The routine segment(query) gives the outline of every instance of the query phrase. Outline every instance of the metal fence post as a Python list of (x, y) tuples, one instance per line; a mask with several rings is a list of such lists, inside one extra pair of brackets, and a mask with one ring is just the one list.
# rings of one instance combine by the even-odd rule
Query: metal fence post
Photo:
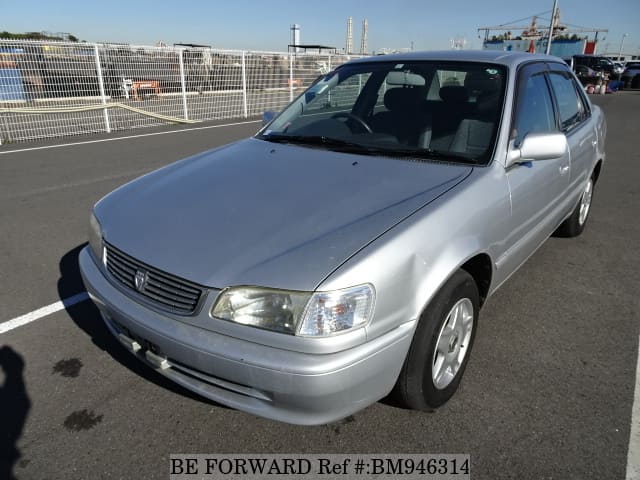
[(104, 82), (99, 54), (98, 44), (94, 44), (94, 54), (98, 79), (99, 87), (100, 94), (102, 99), (102, 104), (106, 106), (103, 110), (104, 119), (105, 123), (105, 129), (107, 133), (111, 132), (108, 110), (106, 107), (107, 104), (104, 86)]
[(290, 56), (290, 62), (289, 83), (289, 91), (290, 95), (289, 102), (293, 101), (293, 68), (294, 64), (293, 59), (294, 55), (292, 53)]
[(6, 130), (7, 134), (6, 138), (4, 137), (3, 136), (2, 129), (0, 129), (0, 146), (4, 144), (2, 143), (5, 142), (10, 143), (11, 141), (6, 115), (2, 114), (1, 116), (0, 114), (0, 118), (2, 118), (2, 122)]
[(247, 89), (246, 66), (245, 59), (245, 51), (242, 51), (242, 80), (243, 96), (244, 118), (248, 118), (248, 110)]
[(186, 95), (186, 87), (184, 69), (183, 55), (184, 49), (179, 49), (179, 63), (180, 71), (181, 85), (183, 104), (183, 113), (185, 120), (188, 120), (188, 111)]

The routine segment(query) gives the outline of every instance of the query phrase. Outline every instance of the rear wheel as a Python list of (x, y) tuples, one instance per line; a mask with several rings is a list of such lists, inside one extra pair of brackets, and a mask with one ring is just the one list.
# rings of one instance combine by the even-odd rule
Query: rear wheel
[(475, 335), (479, 309), (479, 294), (475, 281), (467, 272), (460, 270), (453, 275), (435, 296), (421, 316), (409, 351), (396, 385), (395, 394), (399, 401), (409, 408), (420, 410), (431, 410), (445, 403), (457, 390), (467, 364)]
[(595, 183), (593, 175), (586, 184), (580, 197), (580, 201), (570, 216), (558, 228), (555, 233), (556, 236), (565, 237), (575, 237), (581, 234), (585, 227), (591, 207)]

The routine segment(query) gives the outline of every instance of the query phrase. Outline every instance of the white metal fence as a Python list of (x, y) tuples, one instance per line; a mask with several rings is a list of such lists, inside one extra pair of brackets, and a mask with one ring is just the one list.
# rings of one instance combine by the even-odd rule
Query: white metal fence
[(263, 111), (281, 109), (317, 77), (353, 57), (340, 55), (219, 50), (206, 48), (134, 46), (126, 45), (0, 40), (0, 144), (33, 139), (114, 131), (165, 124), (169, 122), (190, 123), (206, 120), (244, 118), (260, 115)]

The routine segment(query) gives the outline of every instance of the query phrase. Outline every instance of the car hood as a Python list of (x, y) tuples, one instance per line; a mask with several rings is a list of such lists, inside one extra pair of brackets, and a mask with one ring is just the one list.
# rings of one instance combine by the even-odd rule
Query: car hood
[(328, 275), (359, 250), (392, 227), (466, 178), (473, 168), (468, 166), (359, 155), (247, 139), (173, 164), (137, 179), (109, 194), (96, 205), (95, 212), (101, 224), (105, 240), (144, 263), (205, 286), (220, 288), (235, 285), (258, 285), (289, 289), (312, 290)]

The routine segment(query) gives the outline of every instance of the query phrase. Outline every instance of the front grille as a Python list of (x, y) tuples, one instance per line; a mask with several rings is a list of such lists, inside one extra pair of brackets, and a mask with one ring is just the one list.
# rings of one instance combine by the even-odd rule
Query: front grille
[[(189, 315), (194, 314), (204, 290), (200, 286), (156, 269), (137, 260), (111, 245), (106, 243), (106, 265), (109, 272), (117, 282), (128, 290), (143, 297), (153, 305), (170, 312), (182, 315)], [(139, 276), (138, 285), (136, 288), (136, 276)]]

